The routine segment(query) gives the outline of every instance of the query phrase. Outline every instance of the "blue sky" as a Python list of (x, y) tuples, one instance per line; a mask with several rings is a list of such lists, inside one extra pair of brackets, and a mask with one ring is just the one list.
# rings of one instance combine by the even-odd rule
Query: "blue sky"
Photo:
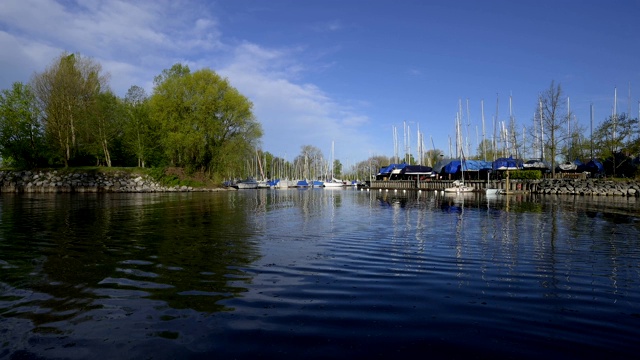
[[(630, 112), (636, 118), (640, 99), (640, 18), (640, 0), (578, 1), (557, 0), (522, 1), (277, 0), (173, 1), (1, 0), (0, 13), (0, 89), (8, 89), (14, 81), (28, 82), (33, 73), (43, 71), (62, 51), (78, 52), (99, 62), (110, 77), (110, 87), (121, 97), (131, 85), (142, 86), (151, 95), (153, 77), (179, 61), (194, 70), (209, 68), (228, 78), (230, 83), (253, 102), (255, 115), (263, 127), (262, 149), (292, 161), (303, 145), (315, 145), (329, 158), (335, 140), (335, 157), (347, 166), (375, 155), (394, 156), (393, 126), (397, 127), (399, 148), (404, 148), (403, 124), (408, 124), (411, 152), (417, 153), (416, 132), (419, 126), (428, 148), (434, 146), (449, 155), (449, 139), (455, 140), (455, 121), (459, 100), (463, 105), (464, 121), (472, 155), (482, 137), (481, 103), (484, 99), (485, 126), (489, 135), (499, 100), (498, 119), (505, 122), (509, 116), (509, 96), (518, 128), (531, 125), (539, 94), (549, 88), (552, 80), (561, 85), (577, 121), (589, 131), (590, 103), (594, 104), (596, 125), (612, 113), (615, 87), (618, 94), (617, 112)], [(468, 100), (470, 118), (465, 117)]]

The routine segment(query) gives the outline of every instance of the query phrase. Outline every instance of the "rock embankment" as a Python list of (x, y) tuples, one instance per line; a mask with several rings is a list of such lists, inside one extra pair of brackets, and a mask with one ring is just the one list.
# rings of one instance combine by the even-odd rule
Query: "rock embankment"
[(636, 197), (640, 196), (640, 183), (634, 180), (620, 181), (615, 181), (603, 179), (549, 179), (538, 182), (531, 192), (538, 194), (562, 194), (583, 195), (606, 196), (623, 196)]
[(185, 186), (166, 187), (157, 183), (148, 176), (123, 172), (106, 173), (66, 172), (54, 170), (50, 171), (0, 171), (0, 192), (7, 193), (58, 193), (85, 192), (89, 193), (106, 192), (177, 192), (200, 191), (210, 191), (214, 189), (202, 189)]

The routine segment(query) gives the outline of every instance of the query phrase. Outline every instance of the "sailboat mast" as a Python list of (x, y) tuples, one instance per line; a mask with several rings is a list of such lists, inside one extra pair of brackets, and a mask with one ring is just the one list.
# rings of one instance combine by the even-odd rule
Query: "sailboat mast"
[(541, 150), (541, 160), (544, 160), (544, 129), (543, 112), (542, 101), (540, 98), (539, 103), (540, 120), (541, 134), (540, 142)]
[(615, 146), (615, 142), (617, 137), (616, 135), (617, 127), (617, 87), (614, 87), (614, 98), (613, 117), (613, 132), (614, 148), (614, 152), (617, 151), (617, 146)]
[(331, 162), (330, 173), (331, 177), (329, 180), (329, 181), (333, 181), (334, 175), (334, 142), (332, 139), (331, 156)]
[(567, 97), (567, 154), (569, 158), (568, 159), (569, 161), (573, 157), (571, 153), (572, 138), (571, 133), (571, 126), (570, 128), (571, 120), (570, 103), (570, 99), (571, 98)]
[(593, 116), (594, 118), (593, 109), (593, 103), (591, 103), (590, 106), (590, 156), (593, 161)]
[(467, 121), (467, 139), (466, 143), (467, 147), (467, 154), (470, 154), (470, 145), (469, 138), (470, 140), (469, 128), (471, 123), (470, 118), (469, 100), (467, 97), (466, 101)]
[(496, 108), (496, 112), (494, 120), (493, 129), (493, 144), (492, 142), (493, 147), (493, 151), (494, 155), (493, 156), (493, 160), (497, 159), (496, 158), (497, 146), (496, 134), (499, 118), (499, 96), (497, 93)]
[(482, 149), (484, 157), (484, 161), (486, 161), (487, 160), (486, 155), (486, 146), (485, 142), (486, 138), (485, 129), (485, 125), (484, 106), (484, 101), (482, 98), (481, 103), (481, 108), (482, 128)]

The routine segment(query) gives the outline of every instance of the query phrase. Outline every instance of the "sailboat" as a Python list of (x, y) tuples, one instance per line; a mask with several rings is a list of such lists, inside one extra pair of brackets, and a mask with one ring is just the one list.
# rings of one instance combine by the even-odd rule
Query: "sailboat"
[[(464, 158), (464, 151), (461, 145), (459, 150), (460, 159), (460, 163), (461, 179), (453, 182), (453, 187), (445, 188), (444, 191), (446, 193), (465, 193), (474, 191), (474, 187), (466, 186), (464, 183), (464, 169), (466, 165)], [(456, 120), (456, 131), (457, 135), (456, 144), (462, 144), (461, 138), (460, 123), (460, 117), (458, 116)]]
[(323, 186), (326, 188), (336, 188), (340, 187), (340, 188), (344, 185), (342, 181), (338, 180), (333, 177), (333, 171), (334, 151), (334, 143), (332, 140), (332, 148), (331, 165), (331, 169), (330, 178), (326, 181), (324, 181)]
[(448, 188), (444, 188), (444, 192), (449, 193), (464, 193), (473, 192), (475, 189), (472, 187), (468, 186), (464, 184), (464, 180), (463, 179), (461, 180), (457, 180), (453, 182), (453, 186)]
[(466, 186), (464, 182), (464, 174), (465, 162), (463, 152), (461, 151), (460, 167), (461, 173), (461, 179), (453, 181), (453, 186), (443, 190), (448, 193), (461, 193), (472, 192), (476, 189), (470, 186)]

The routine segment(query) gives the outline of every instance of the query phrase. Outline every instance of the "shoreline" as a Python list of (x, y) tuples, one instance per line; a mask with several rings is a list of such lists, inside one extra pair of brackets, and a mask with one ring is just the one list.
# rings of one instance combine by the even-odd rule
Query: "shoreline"
[[(618, 179), (614, 180), (606, 179), (553, 179), (531, 180), (512, 179), (508, 181), (504, 180), (465, 180), (465, 185), (475, 188), (473, 192), (484, 192), (488, 189), (493, 189), (497, 191), (504, 191), (510, 194), (517, 193), (546, 194), (559, 194), (589, 196), (617, 196), (640, 197), (640, 181), (633, 179)], [(369, 182), (371, 189), (415, 190), (440, 191), (452, 186), (454, 180), (434, 180), (419, 182), (412, 180), (377, 180)]]
[(228, 188), (196, 188), (189, 186), (164, 186), (159, 184), (147, 175), (137, 173), (119, 172), (110, 173), (77, 171), (60, 172), (56, 170), (46, 171), (25, 171), (0, 171), (0, 193), (142, 193), (165, 192), (205, 192), (228, 191)]

